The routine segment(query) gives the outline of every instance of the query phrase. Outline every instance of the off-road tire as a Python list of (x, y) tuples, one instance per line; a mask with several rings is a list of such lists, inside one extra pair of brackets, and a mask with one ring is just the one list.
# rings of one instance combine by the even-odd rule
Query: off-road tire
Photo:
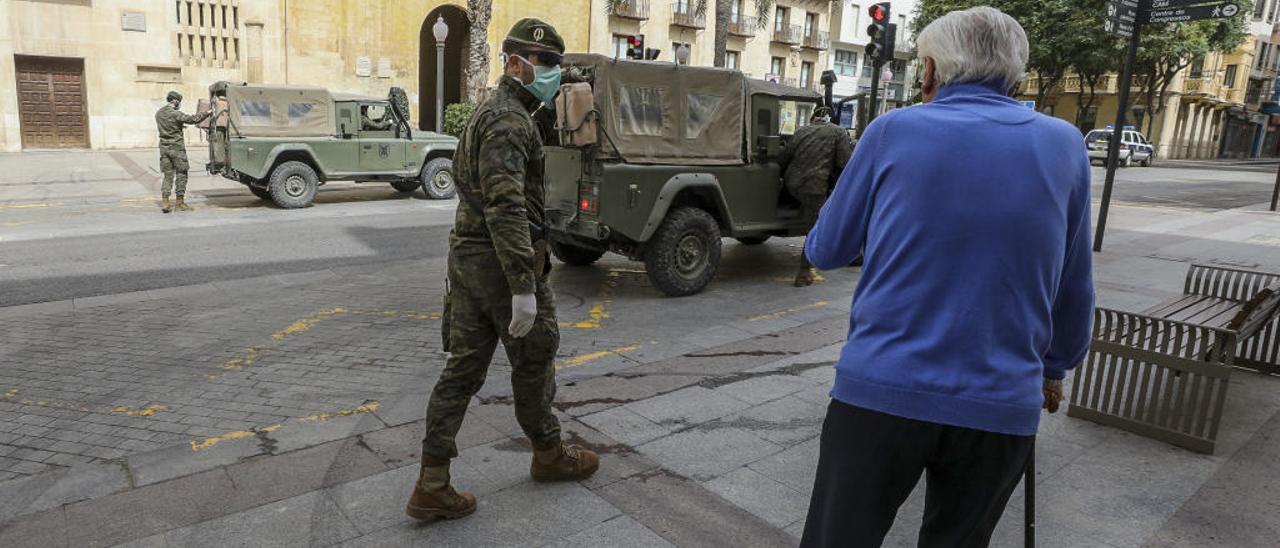
[(289, 161), (281, 164), (274, 169), (270, 177), (269, 190), (272, 201), (280, 207), (288, 209), (310, 207), (318, 191), (319, 182), (317, 174), (308, 164), (300, 161)]
[(560, 262), (574, 266), (588, 266), (594, 263), (604, 255), (605, 251), (592, 249), (559, 242), (550, 242), (549, 246), (553, 254)]
[(705, 211), (694, 207), (680, 207), (669, 212), (653, 236), (645, 246), (643, 256), (648, 276), (653, 286), (669, 296), (685, 296), (695, 294), (704, 289), (715, 276), (721, 256), (721, 237), (718, 225), (713, 217)]
[(247, 186), (251, 193), (262, 200), (271, 201), (272, 197), (269, 189), (265, 188), (258, 187), (251, 184)]
[(406, 179), (402, 180), (398, 180), (390, 183), (393, 188), (399, 192), (404, 193), (410, 193), (422, 187), (422, 183), (420, 179)]
[(1143, 167), (1151, 167), (1154, 162), (1154, 153), (1151, 153), (1146, 159), (1142, 161), (1140, 165)]
[(454, 198), (456, 191), (452, 171), (452, 160), (448, 158), (437, 158), (428, 162), (423, 168), (419, 176), (420, 185), (428, 198), (440, 200)]
[(1133, 154), (1131, 151), (1120, 163), (1120, 167), (1128, 168), (1132, 166), (1133, 162)]
[(768, 234), (763, 236), (759, 236), (739, 237), (734, 239), (741, 244), (747, 246), (755, 246), (760, 245), (766, 242), (771, 238)]

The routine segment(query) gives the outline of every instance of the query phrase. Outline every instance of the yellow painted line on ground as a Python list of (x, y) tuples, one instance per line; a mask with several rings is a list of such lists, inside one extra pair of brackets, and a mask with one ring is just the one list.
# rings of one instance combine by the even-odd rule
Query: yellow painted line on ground
[(291, 335), (308, 331), (317, 323), (325, 319), (338, 314), (346, 313), (348, 309), (341, 307), (336, 307), (331, 309), (323, 310), (312, 315), (297, 321), (272, 335), (272, 339), (276, 341), (280, 341)]
[(135, 417), (150, 417), (168, 409), (165, 405), (154, 404), (142, 407), (119, 405), (109, 408), (94, 409), (87, 405), (75, 402), (24, 398), (19, 395), (20, 391), (14, 387), (5, 391), (1, 399), (20, 405), (88, 412), (120, 414)]
[(28, 209), (45, 208), (62, 206), (64, 202), (43, 202), (39, 203), (17, 204), (0, 204), (0, 209)]
[(580, 366), (612, 355), (616, 355), (625, 352), (633, 351), (641, 347), (639, 345), (632, 345), (576, 356), (565, 360), (555, 366), (556, 371)]
[[(795, 278), (794, 277), (779, 277), (773, 278), (773, 281), (790, 285), (794, 283)], [(825, 282), (826, 278), (820, 273), (815, 273), (814, 279), (815, 283)]]
[(601, 329), (604, 321), (609, 318), (608, 306), (612, 304), (618, 280), (624, 274), (644, 274), (645, 270), (625, 269), (620, 268), (609, 270), (603, 283), (597, 294), (598, 301), (592, 306), (588, 313), (588, 319), (577, 322), (562, 322), (558, 325), (562, 328), (594, 330)]
[(757, 316), (749, 318), (749, 321), (758, 321), (777, 318), (797, 312), (825, 307), (829, 304), (827, 301), (818, 301), (813, 303), (784, 310)]
[(292, 419), (285, 423), (279, 423), (247, 430), (229, 432), (218, 436), (205, 438), (201, 440), (191, 440), (191, 448), (194, 453), (214, 446), (223, 441), (253, 437), (261, 433), (268, 433), (276, 431), (296, 422), (323, 422), (334, 418), (375, 412), (380, 406), (379, 402), (373, 401), (353, 408), (346, 408), (333, 412), (328, 412)]

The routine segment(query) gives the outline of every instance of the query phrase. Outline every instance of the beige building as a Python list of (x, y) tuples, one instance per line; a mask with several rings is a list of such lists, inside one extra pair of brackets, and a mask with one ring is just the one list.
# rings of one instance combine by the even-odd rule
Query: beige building
[[(777, 0), (771, 18), (762, 26), (754, 15), (755, 7), (752, 0), (735, 0), (729, 25), (726, 52), (726, 66), (741, 70), (750, 77), (773, 80), (786, 84), (817, 89), (821, 74), (827, 67), (827, 50), (830, 44), (830, 2), (825, 0)], [(611, 13), (599, 8), (600, 0), (593, 0), (591, 51), (621, 58), (626, 58), (628, 36), (644, 35), (645, 48), (660, 50), (657, 59), (674, 62), (682, 44), (689, 49), (688, 64), (711, 67), (714, 59), (714, 0), (709, 0), (705, 17), (696, 16), (692, 0), (621, 0)]]
[[(156, 146), (154, 116), (168, 90), (177, 89), (187, 97), (183, 109), (191, 113), (211, 83), (220, 80), (322, 86), (338, 91), (384, 96), (392, 85), (408, 91), (419, 127), (434, 128), (436, 49), (430, 26), (441, 16), (450, 27), (445, 50), (445, 104), (461, 100), (469, 26), (465, 4), (421, 0), (0, 0), (0, 151), (48, 148), (119, 148)], [(499, 75), (498, 44), (508, 28), (521, 17), (539, 16), (560, 28), (570, 50), (588, 49), (593, 1), (585, 0), (496, 1), (488, 31), (491, 81)], [(199, 133), (192, 129), (188, 139), (198, 141)]]

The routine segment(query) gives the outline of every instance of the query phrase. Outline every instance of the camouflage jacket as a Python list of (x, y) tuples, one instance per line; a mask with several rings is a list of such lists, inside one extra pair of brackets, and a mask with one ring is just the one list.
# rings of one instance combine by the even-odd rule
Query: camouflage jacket
[(787, 190), (794, 195), (815, 194), (827, 195), (853, 153), (853, 143), (846, 130), (831, 123), (816, 123), (802, 127), (796, 131), (783, 150), (780, 161), (784, 171), (784, 182)]
[(491, 96), (476, 110), (460, 139), (453, 158), (453, 172), (457, 192), (461, 195), (450, 240), (451, 254), (458, 257), (496, 252), (512, 294), (533, 293), (541, 265), (536, 265), (531, 226), (544, 226), (543, 143), (530, 115), (540, 103), (514, 79), (504, 76)]
[(155, 117), (159, 138), (159, 144), (162, 148), (167, 147), (180, 147), (185, 146), (183, 131), (184, 125), (198, 124), (210, 115), (209, 111), (194, 115), (187, 115), (170, 104), (166, 104), (157, 111)]

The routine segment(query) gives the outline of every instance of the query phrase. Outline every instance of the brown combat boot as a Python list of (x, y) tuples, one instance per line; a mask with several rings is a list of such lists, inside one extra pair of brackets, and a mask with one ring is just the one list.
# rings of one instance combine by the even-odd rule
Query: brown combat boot
[(169, 197), (167, 195), (162, 197), (161, 206), (162, 213), (171, 213), (172, 209)]
[(183, 196), (177, 196), (175, 208), (179, 211), (192, 211), (193, 208), (186, 204)]
[(561, 441), (557, 440), (554, 445), (543, 449), (535, 448), (530, 471), (533, 479), (540, 482), (563, 481), (576, 481), (588, 478), (599, 468), (599, 457), (595, 452), (575, 446), (566, 445)]
[(811, 267), (805, 267), (798, 272), (794, 280), (794, 287), (807, 287), (812, 285), (816, 280), (816, 275), (815, 270)]
[(440, 519), (454, 519), (466, 516), (474, 512), (477, 506), (476, 498), (470, 493), (456, 491), (450, 484), (449, 464), (446, 459), (442, 464), (424, 455), (418, 479), (406, 508), (406, 514), (415, 519), (425, 521)]

